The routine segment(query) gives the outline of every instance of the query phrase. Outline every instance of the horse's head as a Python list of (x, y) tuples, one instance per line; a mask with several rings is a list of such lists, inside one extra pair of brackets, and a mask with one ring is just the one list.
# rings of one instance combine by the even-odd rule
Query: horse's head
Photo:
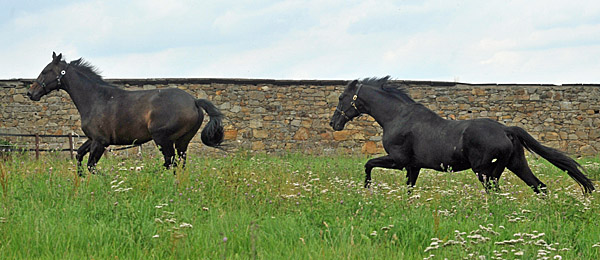
[(66, 70), (68, 66), (66, 62), (62, 60), (62, 54), (56, 55), (53, 51), (52, 60), (42, 71), (35, 81), (28, 90), (27, 95), (30, 99), (35, 101), (39, 101), (41, 97), (49, 93), (53, 90), (59, 89), (61, 86), (61, 80), (66, 73)]
[(358, 95), (362, 85), (357, 79), (347, 84), (344, 91), (340, 96), (336, 110), (331, 118), (330, 125), (335, 131), (339, 131), (344, 129), (345, 124), (361, 114), (362, 113), (359, 109), (357, 102), (358, 102)]

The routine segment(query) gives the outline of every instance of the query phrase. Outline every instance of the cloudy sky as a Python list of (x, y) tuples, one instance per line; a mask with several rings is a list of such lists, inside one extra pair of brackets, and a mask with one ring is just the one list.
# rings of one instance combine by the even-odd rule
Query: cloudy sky
[(158, 78), (181, 77), (204, 78), (346, 79), (390, 75), (397, 79), (414, 80), (457, 81), (471, 83), (600, 83), (600, 1), (565, 1), (543, 0), (515, 1), (504, 0), (468, 1), (433, 0), (415, 1), (353, 1), (349, 0), (281, 1), (257, 0), (250, 1), (132, 0), (94, 0), (64, 1), (21, 0), (0, 2), (0, 79), (21, 78), (35, 78), (51, 59), (52, 51), (61, 52), (68, 61), (83, 57), (99, 68), (105, 78)]

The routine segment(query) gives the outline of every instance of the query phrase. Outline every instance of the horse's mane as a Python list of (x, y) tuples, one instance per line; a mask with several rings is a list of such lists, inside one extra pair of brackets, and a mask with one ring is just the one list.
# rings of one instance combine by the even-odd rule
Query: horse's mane
[(390, 76), (385, 76), (387, 77), (377, 78), (378, 77), (365, 78), (360, 81), (360, 83), (367, 85), (378, 87), (389, 94), (397, 98), (406, 103), (416, 103), (409, 95), (406, 89), (401, 85), (395, 82), (389, 82)]
[(82, 58), (79, 58), (79, 59), (71, 61), (68, 66), (78, 69), (76, 70), (81, 73), (89, 79), (98, 83), (108, 84), (103, 79), (98, 69), (90, 63)]

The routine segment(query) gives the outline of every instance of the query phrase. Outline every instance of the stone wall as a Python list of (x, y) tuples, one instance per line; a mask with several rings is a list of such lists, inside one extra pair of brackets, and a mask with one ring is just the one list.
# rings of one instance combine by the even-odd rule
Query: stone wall
[[(211, 100), (225, 115), (227, 150), (247, 150), (280, 153), (284, 152), (333, 153), (382, 153), (381, 140), (382, 130), (372, 118), (364, 116), (349, 123), (344, 131), (333, 132), (328, 123), (346, 81), (297, 80), (209, 79), (117, 79), (108, 81), (129, 90), (163, 88), (182, 88), (197, 97)], [(596, 155), (600, 150), (600, 85), (525, 85), (469, 84), (442, 82), (399, 81), (407, 87), (411, 96), (445, 118), (454, 119), (491, 118), (509, 125), (521, 126), (543, 143), (575, 155)], [(79, 116), (76, 109), (65, 91), (51, 93), (38, 102), (31, 101), (24, 96), (32, 80), (0, 80), (0, 133), (81, 134)], [(203, 147), (198, 133), (189, 148), (194, 152), (219, 153), (215, 149)], [(66, 140), (44, 138), (47, 147), (65, 147)], [(25, 139), (0, 137), (15, 142), (32, 142)], [(145, 145), (150, 148), (154, 145)]]

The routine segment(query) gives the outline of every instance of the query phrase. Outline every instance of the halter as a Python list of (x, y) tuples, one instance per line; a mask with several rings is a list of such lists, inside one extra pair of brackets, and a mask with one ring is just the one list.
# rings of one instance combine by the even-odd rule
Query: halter
[[(66, 69), (61, 70), (60, 74), (56, 76), (57, 87), (56, 89), (62, 85), (61, 79), (62, 81), (62, 79), (65, 75), (68, 68), (70, 64), (66, 64), (68, 65), (64, 68)], [(48, 91), (46, 88), (46, 84), (47, 85), (45, 82), (41, 82), (37, 79), (34, 81), (39, 84), (44, 90), (46, 94), (52, 91), (53, 90)]]
[[(354, 95), (350, 104), (356, 111), (360, 116), (361, 112), (358, 109), (356, 105), (356, 101), (358, 97), (358, 94), (360, 90), (363, 85), (364, 84), (360, 83), (359, 82), (358, 87)], [(336, 106), (336, 111), (340, 112), (341, 115), (348, 120), (352, 120), (353, 119), (348, 116), (347, 116), (345, 112), (337, 107)]]

